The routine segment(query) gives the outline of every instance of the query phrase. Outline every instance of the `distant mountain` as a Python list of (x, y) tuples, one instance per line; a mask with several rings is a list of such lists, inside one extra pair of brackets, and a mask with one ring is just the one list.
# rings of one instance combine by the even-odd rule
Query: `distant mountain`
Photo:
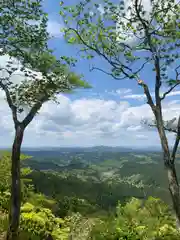
[(95, 146), (91, 147), (57, 147), (33, 148), (23, 148), (22, 151), (44, 151), (53, 152), (51, 151), (60, 152), (73, 152), (71, 153), (78, 152), (126, 152), (143, 151), (158, 151), (161, 149), (159, 148), (142, 148), (128, 147), (114, 146), (116, 147), (106, 146)]
[[(138, 147), (131, 147), (113, 146), (107, 146), (99, 145), (101, 146), (83, 147), (36, 147), (38, 148), (32, 147), (26, 147), (22, 148), (22, 152), (35, 152), (33, 151), (40, 152), (40, 151), (47, 152), (69, 152), (67, 153), (84, 152), (132, 152), (136, 151), (141, 152), (148, 152), (161, 151), (161, 148), (159, 147), (146, 147), (142, 148)], [(11, 150), (7, 148), (5, 149), (4, 147), (4, 150)]]

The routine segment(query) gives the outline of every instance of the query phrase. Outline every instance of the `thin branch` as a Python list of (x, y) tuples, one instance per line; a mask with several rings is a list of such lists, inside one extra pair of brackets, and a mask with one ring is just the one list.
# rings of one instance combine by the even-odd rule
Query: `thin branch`
[(134, 74), (136, 75), (140, 72), (142, 71), (140, 70), (143, 70), (146, 64), (150, 62), (149, 61), (150, 60), (145, 61), (142, 65)]
[[(176, 133), (177, 135), (177, 130), (175, 129), (170, 128), (165, 126), (163, 126), (164, 130), (172, 133)], [(157, 124), (148, 124), (149, 127), (157, 127)]]
[(172, 152), (171, 157), (171, 162), (174, 163), (176, 155), (176, 154), (180, 140), (180, 116), (179, 116), (177, 128), (177, 133), (176, 138)]
[(94, 66), (90, 68), (90, 71), (97, 70), (102, 72), (112, 77), (116, 80), (123, 80), (127, 77), (117, 77), (111, 73), (107, 72), (104, 70), (100, 68), (96, 67), (95, 68)]
[(179, 73), (178, 70), (180, 67), (180, 65), (175, 68), (176, 76), (176, 80), (177, 82), (180, 75), (180, 71)]
[[(75, 33), (83, 44), (91, 50), (95, 52), (100, 56), (101, 56), (112, 66), (116, 69), (118, 69), (117, 65), (118, 64), (108, 58), (107, 56), (98, 49), (97, 48), (92, 46), (93, 45), (90, 45), (83, 39), (81, 35), (76, 29), (70, 28), (69, 27), (68, 31), (72, 31), (75, 32)], [(123, 68), (128, 68), (126, 69), (130, 70), (129, 68), (121, 63), (122, 68), (121, 69), (122, 73), (128, 78), (130, 77), (130, 74), (126, 73)]]
[(178, 79), (180, 75), (180, 73), (178, 71), (180, 67), (180, 65), (179, 65), (175, 68), (176, 76), (176, 81), (175, 79), (176, 83), (176, 84), (170, 88), (167, 92), (165, 92), (161, 98), (162, 101), (166, 96), (167, 95), (176, 87), (179, 85), (180, 85), (180, 80)]
[(167, 95), (176, 87), (179, 85), (180, 85), (180, 79), (178, 82), (167, 91), (165, 92), (161, 98), (161, 100), (164, 100), (166, 96)]

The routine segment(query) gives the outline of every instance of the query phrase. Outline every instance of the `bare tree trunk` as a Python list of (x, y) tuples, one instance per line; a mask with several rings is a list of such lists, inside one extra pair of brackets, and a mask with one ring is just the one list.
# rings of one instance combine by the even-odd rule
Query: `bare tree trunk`
[(159, 115), (156, 115), (157, 125), (158, 130), (161, 142), (162, 149), (163, 151), (163, 158), (165, 167), (167, 171), (168, 181), (169, 186), (169, 190), (171, 197), (174, 211), (176, 215), (177, 225), (178, 228), (180, 228), (180, 192), (178, 180), (176, 171), (174, 159), (172, 159), (168, 144), (167, 138), (165, 132), (163, 123), (162, 119), (162, 115), (160, 112)]
[(174, 162), (173, 164), (169, 164), (166, 166), (168, 177), (169, 186), (169, 190), (171, 195), (173, 206), (174, 211), (175, 211), (177, 223), (177, 227), (180, 228), (180, 196), (179, 185), (178, 181), (175, 167)]
[(9, 225), (7, 235), (7, 240), (16, 240), (18, 239), (19, 231), (20, 213), (21, 201), (21, 190), (20, 171), (20, 162), (21, 146), (23, 138), (24, 133), (24, 129), (23, 125), (19, 124), (16, 127), (15, 132), (15, 136), (12, 148), (12, 158), (11, 177), (12, 181), (11, 186), (11, 197), (10, 202), (9, 221)]

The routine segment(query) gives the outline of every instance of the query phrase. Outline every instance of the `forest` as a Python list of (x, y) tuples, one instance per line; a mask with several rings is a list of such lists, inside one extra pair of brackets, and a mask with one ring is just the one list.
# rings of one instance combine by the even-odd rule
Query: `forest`
[[(20, 228), (20, 239), (48, 239), (49, 234), (54, 239), (145, 239), (178, 239), (179, 237), (172, 212), (171, 201), (167, 187), (167, 180), (161, 165), (161, 152), (119, 152), (119, 150), (107, 152), (102, 148), (88, 151), (75, 149), (65, 152), (56, 150), (56, 155), (54, 152), (42, 150), (32, 151), (28, 150), (21, 156), (22, 206), (21, 212), (22, 216)], [(0, 203), (2, 211), (0, 231), (5, 232), (7, 225), (7, 220), (8, 204), (10, 193), (10, 153), (7, 151), (1, 151), (0, 173), (1, 183), (1, 194)], [(179, 172), (179, 159), (177, 159), (177, 169)], [(156, 167), (154, 172), (154, 164)]]
[[(0, 118), (2, 140), (1, 144), (9, 147), (0, 149), (0, 240), (148, 240), (180, 240), (180, 178), (178, 174), (180, 170), (180, 121), (179, 108), (172, 107), (180, 100), (168, 102), (167, 97), (179, 95), (180, 77), (180, 7), (179, 0), (149, 0), (148, 4), (142, 0), (103, 0), (99, 2), (93, 0), (59, 1), (58, 17), (60, 25), (51, 20), (52, 15), (45, 11), (45, 2), (41, 0), (9, 0), (0, 2), (0, 108), (2, 112)], [(95, 134), (89, 143), (93, 147), (85, 147), (84, 132), (89, 138), (92, 133), (80, 128), (88, 118), (88, 114), (83, 116), (76, 116), (72, 114), (73, 109), (69, 109), (69, 121), (63, 106), (56, 119), (48, 120), (47, 116), (56, 111), (51, 105), (47, 109), (47, 104), (56, 104), (53, 106), (62, 106), (58, 96), (69, 96), (69, 103), (80, 92), (86, 94), (94, 88), (98, 79), (93, 79), (82, 74), (84, 66), (89, 64), (89, 72), (100, 72), (109, 78), (109, 86), (118, 81), (122, 83), (122, 90), (126, 81), (131, 81), (130, 86), (135, 86), (142, 91), (140, 98), (145, 100), (151, 114), (146, 109), (138, 112), (139, 116), (131, 112), (118, 120), (122, 112), (120, 107), (118, 115), (108, 116), (113, 126), (106, 124), (96, 129), (99, 120), (103, 121), (105, 116), (91, 113), (93, 118), (91, 131)], [(56, 137), (55, 142), (60, 146), (67, 138), (71, 139), (72, 132), (65, 121), (76, 123), (76, 130), (81, 129), (79, 139), (83, 146), (75, 147), (59, 147), (23, 148), (34, 125), (34, 131), (30, 141), (39, 144), (45, 140), (53, 145), (52, 136)], [(111, 146), (109, 138), (109, 146), (94, 144), (97, 135), (106, 140), (109, 132), (114, 139), (124, 141), (126, 148), (117, 143), (116, 147)], [(142, 146), (137, 148), (134, 135), (138, 128), (141, 134), (141, 128), (146, 129), (147, 136), (139, 134)], [(44, 130), (51, 127), (51, 135), (46, 135), (38, 121), (39, 116), (44, 117)], [(51, 42), (55, 37), (61, 47), (57, 50)], [(63, 47), (68, 46), (72, 49), (64, 56)], [(86, 113), (92, 108), (84, 101)], [(126, 143), (125, 132), (128, 138), (135, 146)], [(63, 125), (67, 128), (66, 134), (60, 129)], [(138, 106), (131, 100), (133, 110)], [(131, 128), (126, 122), (132, 119)], [(115, 111), (112, 104), (108, 110)], [(146, 144), (150, 137), (153, 143)], [(77, 103), (76, 110), (81, 109)], [(77, 146), (76, 137), (73, 144)], [(130, 101), (123, 106), (130, 105)], [(117, 99), (116, 104), (121, 105)], [(118, 126), (124, 125), (124, 129)], [(169, 109), (165, 108), (168, 103)]]

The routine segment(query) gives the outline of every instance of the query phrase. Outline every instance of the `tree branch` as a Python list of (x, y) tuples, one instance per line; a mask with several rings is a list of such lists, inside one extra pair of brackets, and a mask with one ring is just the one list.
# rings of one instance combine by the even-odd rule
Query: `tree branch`
[(127, 77), (117, 77), (111, 73), (108, 72), (100, 68), (96, 67), (94, 67), (94, 66), (90, 68), (90, 71), (97, 70), (102, 72), (112, 77), (116, 80), (123, 80)]
[(180, 85), (180, 80), (178, 80), (178, 82), (167, 91), (165, 92), (161, 98), (161, 100), (164, 100), (166, 96), (167, 95), (176, 87), (179, 85)]
[[(177, 130), (175, 129), (170, 128), (165, 126), (163, 126), (164, 130), (169, 132), (176, 133), (177, 135)], [(157, 127), (157, 124), (148, 124), (149, 127)]]
[(156, 114), (156, 107), (154, 103), (148, 87), (147, 84), (145, 84), (142, 80), (138, 80), (138, 84), (143, 87), (144, 92), (147, 98), (147, 102), (150, 106), (154, 114)]
[(129, 78), (130, 76), (130, 74), (126, 73), (128, 72), (125, 72), (123, 68), (128, 69), (130, 72), (130, 69), (126, 66), (121, 63), (121, 67), (122, 68), (117, 67), (117, 63), (116, 63), (110, 59), (103, 53), (98, 49), (97, 48), (90, 45), (83, 39), (81, 35), (77, 30), (72, 28), (68, 28), (67, 32), (69, 31), (73, 31), (78, 37), (83, 44), (91, 50), (95, 52), (100, 56), (101, 56), (112, 66), (116, 69), (118, 69), (119, 68), (126, 77)]
[(22, 123), (24, 127), (25, 128), (26, 128), (28, 124), (32, 121), (35, 116), (40, 109), (43, 103), (48, 100), (48, 96), (46, 95), (44, 96), (36, 103), (34, 105), (31, 109), (29, 113), (27, 115), (22, 122)]

